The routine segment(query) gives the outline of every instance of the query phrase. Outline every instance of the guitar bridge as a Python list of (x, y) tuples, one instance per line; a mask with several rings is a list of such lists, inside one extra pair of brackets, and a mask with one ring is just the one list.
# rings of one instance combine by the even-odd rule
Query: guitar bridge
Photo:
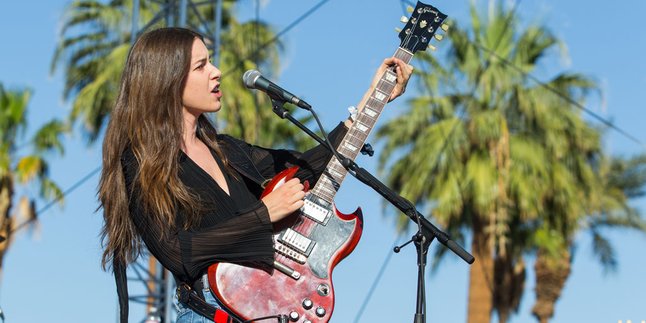
[(276, 242), (274, 247), (275, 251), (282, 255), (283, 255), (299, 263), (300, 264), (305, 264), (306, 260), (306, 257), (295, 250), (285, 245), (281, 242)]

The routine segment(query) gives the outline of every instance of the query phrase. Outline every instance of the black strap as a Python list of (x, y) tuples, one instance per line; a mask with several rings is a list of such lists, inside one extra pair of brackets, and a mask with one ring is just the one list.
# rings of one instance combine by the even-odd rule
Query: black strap
[[(234, 323), (239, 322), (226, 312), (206, 302), (201, 298), (197, 294), (187, 283), (179, 283), (178, 290), (179, 301), (197, 313), (218, 323)], [(215, 321), (217, 317), (219, 320)]]
[(127, 283), (126, 270), (126, 266), (123, 262), (119, 261), (115, 255), (113, 261), (113, 271), (117, 288), (117, 292), (120, 311), (119, 318), (119, 323), (128, 323), (128, 314), (129, 310), (128, 295)]

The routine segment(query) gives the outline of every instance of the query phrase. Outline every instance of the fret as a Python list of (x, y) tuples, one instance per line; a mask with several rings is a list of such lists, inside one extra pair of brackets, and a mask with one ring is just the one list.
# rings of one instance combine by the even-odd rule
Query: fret
[(388, 97), (385, 93), (378, 91), (380, 90), (375, 90), (375, 98), (380, 101), (385, 101)]
[(358, 147), (354, 146), (353, 144), (348, 141), (346, 141), (344, 147), (352, 151), (353, 152), (358, 150)]
[(369, 117), (374, 118), (376, 115), (377, 117), (378, 112), (374, 110), (370, 107), (366, 106), (361, 112), (367, 114)]
[(381, 80), (377, 85), (377, 89), (384, 93), (392, 93), (393, 90), (396, 85), (396, 83), (391, 83)]
[(332, 167), (330, 167), (329, 169), (328, 167), (328, 172), (334, 179), (338, 181), (342, 180), (345, 175), (346, 174), (343, 174), (339, 171)]
[(359, 130), (363, 133), (364, 133), (368, 130), (368, 126), (365, 125), (357, 120), (355, 123), (356, 126), (358, 130)]
[(370, 129), (373, 127), (376, 122), (376, 119), (374, 118), (369, 117), (367, 114), (362, 112), (357, 118), (358, 121), (366, 126)]
[(331, 203), (333, 200), (333, 198), (334, 194), (328, 193), (329, 191), (329, 189), (317, 188), (315, 187), (311, 192), (318, 197), (326, 201)]
[(363, 133), (355, 131), (348, 132), (348, 134), (347, 135), (350, 140), (351, 138), (353, 142), (362, 142), (366, 139), (367, 135), (366, 137)]
[(386, 102), (378, 100), (378, 99), (372, 97), (368, 99), (367, 105), (371, 107), (375, 110), (378, 110), (380, 113), (384, 106), (385, 106)]
[(384, 78), (383, 80), (391, 84), (396, 84), (396, 77), (397, 77), (396, 73), (393, 72), (389, 70), (387, 70), (384, 76)]
[(362, 148), (365, 141), (358, 138), (353, 138), (353, 140), (349, 140), (347, 143), (347, 148), (356, 154)]
[(331, 190), (332, 189), (335, 192), (339, 189), (340, 185), (340, 183), (339, 183), (330, 176), (326, 175), (325, 175), (320, 178), (322, 178), (332, 186)]
[(345, 168), (339, 164), (338, 163), (335, 165), (330, 165), (328, 168), (328, 170), (332, 171), (338, 174), (342, 177), (343, 176), (345, 176)]

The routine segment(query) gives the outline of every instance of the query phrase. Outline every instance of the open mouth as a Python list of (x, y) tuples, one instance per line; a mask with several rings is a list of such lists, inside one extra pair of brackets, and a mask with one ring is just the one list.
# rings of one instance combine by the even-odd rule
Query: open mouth
[(217, 84), (212, 90), (211, 92), (213, 93), (217, 93), (219, 92), (219, 88), (220, 84)]

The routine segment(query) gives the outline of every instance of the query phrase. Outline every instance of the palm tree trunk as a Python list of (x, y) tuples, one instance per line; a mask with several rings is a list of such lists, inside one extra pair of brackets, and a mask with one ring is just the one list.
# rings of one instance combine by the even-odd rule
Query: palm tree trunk
[(484, 230), (484, 226), (478, 216), (473, 215), (473, 231), (472, 252), (476, 260), (470, 268), (470, 275), (467, 323), (489, 323), (493, 306), (493, 276), (494, 270), (493, 255), (489, 241), (488, 235)]
[(536, 278), (536, 286), (535, 290), (536, 296), (536, 301), (531, 311), (540, 323), (547, 323), (554, 314), (555, 304), (560, 296), (571, 270), (571, 253), (567, 250), (563, 250), (560, 257), (550, 257), (545, 251), (539, 251), (537, 257), (535, 266)]
[(11, 178), (6, 176), (0, 180), (0, 234), (5, 240), (0, 243), (0, 279), (3, 271), (3, 262), (5, 254), (9, 247), (11, 240), (12, 219), (10, 216), (10, 211), (12, 202), (13, 190), (12, 182)]

